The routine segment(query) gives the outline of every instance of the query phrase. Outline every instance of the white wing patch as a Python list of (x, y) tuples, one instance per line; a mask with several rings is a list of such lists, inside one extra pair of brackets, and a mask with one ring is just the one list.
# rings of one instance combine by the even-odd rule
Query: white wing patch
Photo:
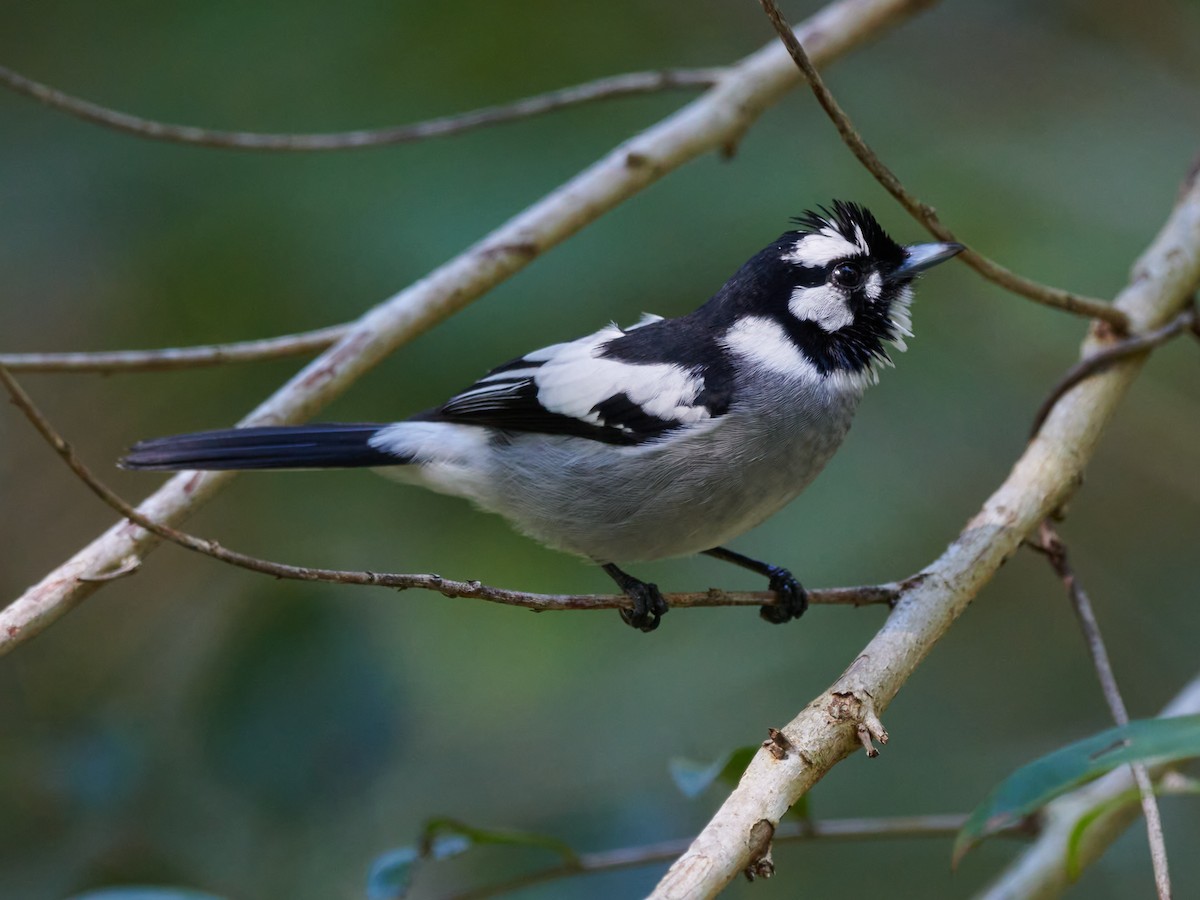
[(638, 364), (601, 357), (603, 345), (624, 334), (613, 324), (592, 335), (570, 343), (557, 345), (553, 354), (532, 376), (539, 401), (547, 410), (598, 425), (605, 424), (601, 415), (594, 408), (611, 398), (623, 394), (650, 415), (664, 420), (688, 424), (709, 418), (709, 410), (695, 402), (704, 387), (703, 378), (689, 369), (666, 363)]
[[(499, 426), (538, 431), (541, 424), (553, 432), (569, 430), (560, 417), (621, 433), (628, 438), (653, 437), (662, 431), (712, 418), (709, 409), (697, 400), (707, 387), (702, 373), (695, 368), (665, 363), (642, 363), (604, 357), (605, 344), (628, 333), (613, 324), (584, 338), (543, 348), (499, 368), (450, 400), (443, 409), (451, 416)], [(660, 320), (647, 314), (634, 328), (645, 326)]]
[(831, 333), (854, 323), (854, 315), (841, 291), (827, 284), (815, 287), (796, 287), (790, 297), (788, 308), (792, 315), (799, 319), (813, 322), (826, 332)]

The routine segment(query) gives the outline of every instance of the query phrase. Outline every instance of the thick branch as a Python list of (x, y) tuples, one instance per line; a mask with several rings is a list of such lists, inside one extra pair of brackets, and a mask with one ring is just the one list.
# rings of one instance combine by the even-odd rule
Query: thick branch
[[(277, 424), (304, 420), (337, 396), (395, 348), (438, 323), (526, 265), (535, 256), (562, 241), (669, 172), (709, 150), (731, 148), (764, 110), (799, 82), (800, 76), (781, 46), (774, 42), (728, 70), (715, 88), (655, 126), (627, 142), (454, 259), (361, 317), (337, 344), (315, 360), (243, 420), (243, 424)], [(104, 585), (99, 577), (148, 552), (156, 542), (146, 530), (122, 520), (0, 612), (0, 654), (35, 635)], [(824, 64), (926, 6), (930, 0), (844, 0), (824, 8), (801, 28), (817, 64)], [(216, 494), (232, 477), (230, 473), (182, 474), (172, 479), (138, 507), (148, 518), (165, 523), (176, 523)]]
[(483, 127), (532, 117), (569, 107), (611, 98), (669, 90), (707, 88), (719, 82), (722, 69), (686, 69), (628, 73), (568, 87), (505, 104), (407, 125), (333, 133), (293, 134), (224, 131), (161, 122), (132, 115), (83, 100), (0, 65), (0, 84), (50, 107), (98, 125), (147, 139), (217, 148), (262, 151), (329, 151), (392, 145), (457, 134)]
[[(1074, 851), (1080, 870), (1095, 862), (1137, 817), (1140, 810), (1140, 800), (1129, 768), (1122, 768), (1051, 802), (1041, 813), (1042, 828), (1037, 838), (978, 896), (977, 900), (1047, 900), (1062, 895), (1069, 887), (1072, 877), (1068, 862), (1071, 852), (1071, 839), (1081, 818), (1103, 810), (1087, 827)], [(1164, 717), (1200, 714), (1200, 677), (1195, 677), (1160, 714)], [(1160, 779), (1167, 770), (1167, 766), (1149, 766), (1151, 778)]]
[[(762, 822), (775, 826), (788, 808), (830, 769), (860, 746), (860, 734), (879, 739), (886, 734), (878, 718), (935, 644), (1028, 533), (1062, 503), (1075, 488), (1111, 414), (1140, 369), (1141, 358), (1117, 361), (1106, 371), (1079, 384), (1062, 396), (1007, 478), (946, 551), (907, 588), (884, 626), (830, 688), (808, 705), (782, 730), (795, 750), (780, 761), (764, 750), (755, 756), (739, 784), (688, 851), (671, 868), (653, 893), (655, 899), (711, 897), (756, 859), (752, 835)], [(1162, 230), (1134, 267), (1131, 281), (1115, 301), (1139, 333), (1158, 327), (1180, 311), (1200, 281), (1200, 185), (1190, 180)], [(1099, 337), (1085, 341), (1084, 356), (1095, 351)]]

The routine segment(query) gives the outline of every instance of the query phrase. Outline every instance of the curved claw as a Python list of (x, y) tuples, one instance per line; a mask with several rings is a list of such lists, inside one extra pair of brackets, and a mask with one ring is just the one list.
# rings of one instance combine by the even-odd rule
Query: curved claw
[(650, 632), (657, 628), (663, 615), (668, 611), (668, 606), (656, 584), (641, 581), (625, 572), (612, 563), (603, 563), (602, 568), (616, 583), (625, 595), (633, 601), (632, 609), (619, 609), (621, 618), (628, 624), (644, 632)]
[(760, 617), (773, 624), (782, 624), (802, 616), (808, 607), (808, 594), (798, 580), (785, 568), (770, 565), (768, 571), (770, 589), (775, 592), (779, 600), (779, 604), (767, 605), (760, 607)]
[(659, 626), (662, 615), (668, 611), (668, 606), (656, 584), (637, 581), (622, 585), (624, 593), (634, 601), (633, 609), (619, 609), (620, 616), (625, 623), (644, 632), (651, 632)]

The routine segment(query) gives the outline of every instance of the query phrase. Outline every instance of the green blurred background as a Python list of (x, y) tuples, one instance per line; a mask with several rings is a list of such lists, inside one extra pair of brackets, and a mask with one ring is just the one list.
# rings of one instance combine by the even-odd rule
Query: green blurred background
[[(666, 774), (671, 756), (712, 759), (785, 721), (840, 672), (883, 620), (881, 609), (818, 608), (792, 627), (768, 628), (749, 610), (675, 611), (653, 636), (633, 633), (612, 613), (540, 614), (433, 595), (274, 582), (169, 547), (0, 663), (0, 897), (53, 899), (112, 882), (183, 883), (233, 898), (358, 898), (375, 856), (411, 841), (429, 816), (550, 833), (589, 850), (692, 834), (720, 799), (684, 800)], [(443, 262), (617, 144), (686, 101), (678, 94), (622, 100), (422, 145), (325, 155), (256, 155), (150, 143), (83, 124), (10, 94), (0, 95), (0, 350), (115, 349), (229, 341), (319, 327), (351, 318)], [(1007, 1), (945, 3), (836, 64), (831, 85), (884, 158), (968, 240), (1029, 276), (1108, 298), (1161, 222), (1200, 143), (1200, 12), (1192, 2)], [(281, 3), (13, 0), (0, 5), (0, 60), (18, 70), (101, 103), (170, 121), (255, 130), (332, 130), (419, 120), (628, 70), (732, 63), (772, 37), (755, 2), (639, 2)], [(805, 497), (734, 546), (792, 567), (808, 585), (860, 584), (906, 576), (936, 556), (1012, 465), (1043, 392), (1075, 357), (1083, 323), (998, 291), (958, 265), (939, 270), (920, 290), (912, 349), (867, 397), (848, 443)], [(807, 94), (795, 93), (752, 128), (732, 161), (706, 157), (669, 176), (379, 366), (320, 418), (385, 421), (431, 405), (503, 359), (606, 323), (689, 311), (803, 208), (838, 197), (866, 202), (901, 240), (923, 235), (853, 161)], [(850, 758), (813, 791), (813, 814), (831, 817), (967, 811), (1012, 767), (1109, 723), (1063, 591), (1042, 559), (1020, 553), (980, 596), (885, 715), (893, 740), (878, 759)], [(1132, 713), (1149, 716), (1197, 671), (1200, 391), (1195, 344), (1181, 341), (1155, 355), (1111, 426), (1062, 530), (1095, 601)], [(538, 591), (611, 590), (600, 571), (537, 546), (459, 501), (385, 483), (363, 471), (242, 476), (189, 526), (245, 552), (311, 565), (438, 573)], [(295, 360), (168, 374), (25, 377), (26, 386), (90, 464), (133, 499), (160, 481), (111, 466), (136, 438), (231, 424), (301, 365)], [(10, 408), (0, 414), (0, 596), (12, 598), (113, 521)], [(732, 886), (728, 896), (965, 896), (1014, 854), (1013, 843), (986, 844), (951, 875), (948, 841), (779, 847), (774, 881)], [(1143, 833), (1135, 828), (1076, 886), (1075, 897), (1123, 898), (1152, 892)], [(1166, 799), (1164, 824), (1181, 897), (1200, 891), (1200, 808), (1193, 799)], [(491, 849), (423, 874), (423, 897), (537, 865), (543, 853)], [(756, 578), (707, 560), (685, 559), (636, 570), (672, 590), (759, 586)], [(631, 897), (652, 887), (662, 866), (529, 889), (522, 897)], [(797, 19), (818, 4), (788, 4)]]

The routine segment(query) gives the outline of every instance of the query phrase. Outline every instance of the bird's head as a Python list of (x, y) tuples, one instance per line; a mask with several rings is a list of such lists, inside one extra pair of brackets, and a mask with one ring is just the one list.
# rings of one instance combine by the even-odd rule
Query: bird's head
[(787, 313), (832, 335), (844, 329), (865, 329), (880, 339), (896, 342), (909, 332), (908, 306), (911, 301), (911, 283), (920, 273), (962, 251), (961, 244), (935, 243), (902, 246), (890, 237), (864, 206), (835, 200), (831, 208), (808, 212), (794, 220), (800, 228), (781, 237), (784, 278), (793, 284), (787, 300)]
[(735, 308), (739, 316), (768, 317), (821, 374), (835, 372), (872, 377), (875, 364), (889, 362), (883, 343), (887, 341), (904, 350), (904, 338), (911, 335), (909, 311), (913, 281), (920, 273), (962, 251), (962, 244), (931, 243), (902, 246), (889, 236), (866, 207), (836, 200), (831, 209), (821, 208), (793, 220), (798, 227), (786, 233), (747, 263), (722, 292), (724, 302)]

